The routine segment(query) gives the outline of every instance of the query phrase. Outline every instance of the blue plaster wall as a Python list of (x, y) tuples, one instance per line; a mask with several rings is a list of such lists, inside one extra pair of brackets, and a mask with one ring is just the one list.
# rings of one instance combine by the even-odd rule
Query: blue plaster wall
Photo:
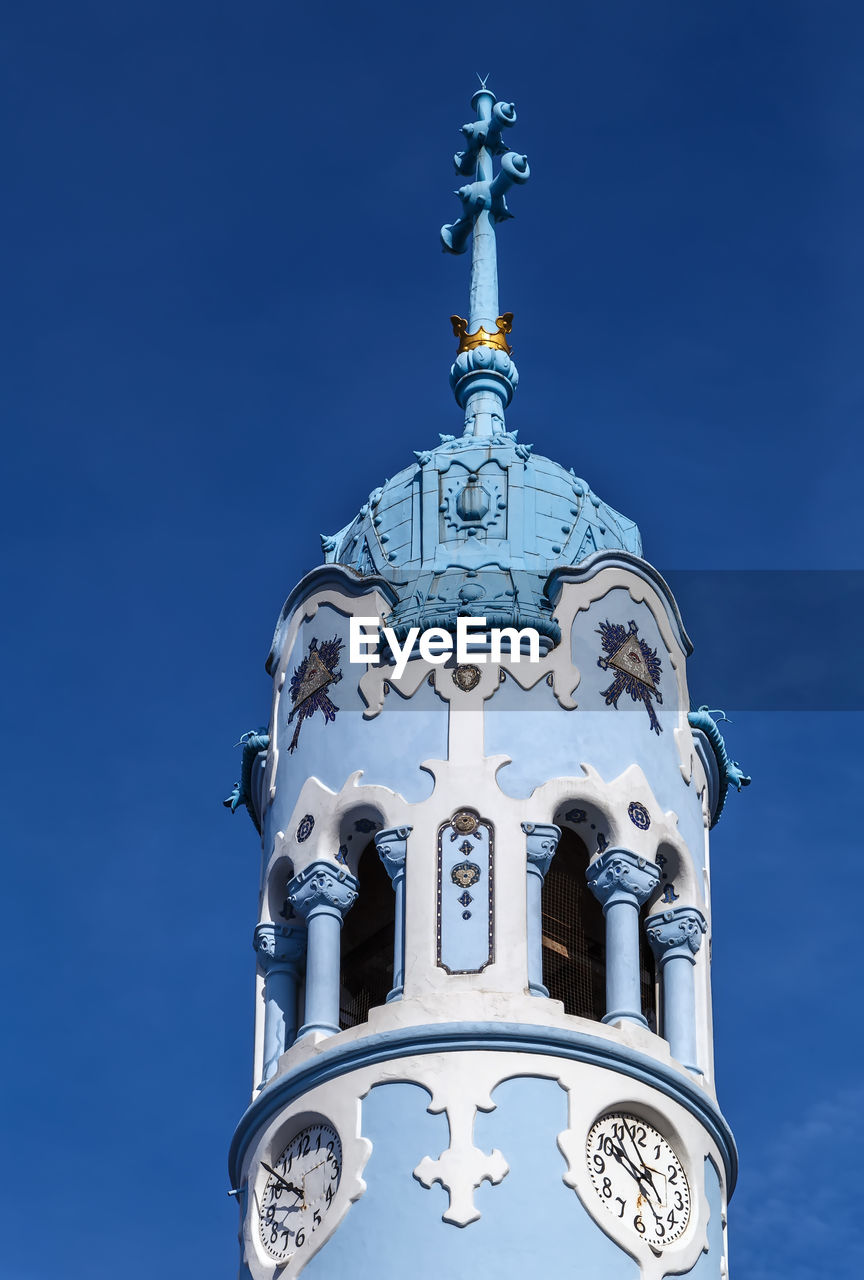
[[(648, 606), (635, 604), (625, 589), (616, 588), (577, 617), (571, 641), (573, 661), (582, 678), (573, 696), (578, 704), (576, 711), (562, 709), (544, 680), (526, 692), (509, 678), (485, 707), (485, 754), (508, 754), (513, 762), (498, 773), (498, 783), (507, 796), (526, 799), (534, 789), (555, 776), (582, 776), (581, 763), (589, 763), (609, 782), (634, 763), (642, 769), (663, 811), (673, 810), (679, 817), (679, 830), (701, 867), (704, 846), (701, 804), (694, 788), (684, 782), (673, 732), (678, 722), (678, 685), (662, 638)], [(654, 707), (662, 729), (660, 736), (653, 732), (646, 708), (623, 693), (616, 708), (606, 705), (602, 693), (614, 680), (614, 671), (601, 669), (596, 662), (603, 652), (597, 631), (601, 620), (626, 624), (631, 619), (636, 620), (641, 638), (658, 651), (662, 664), (660, 687), (665, 702)]]
[(682, 1273), (693, 1280), (719, 1280), (723, 1245), (722, 1210), (722, 1191), (718, 1174), (712, 1161), (706, 1157), (704, 1164), (705, 1190), (710, 1212), (707, 1231), (709, 1248), (707, 1253), (703, 1253), (690, 1271)]
[(404, 1275), (416, 1280), (520, 1280), (536, 1274), (550, 1280), (584, 1276), (588, 1280), (638, 1280), (638, 1266), (598, 1228), (562, 1179), (566, 1166), (556, 1144), (557, 1134), (567, 1127), (566, 1095), (555, 1082), (527, 1077), (504, 1082), (495, 1092), (496, 1111), (476, 1117), (475, 1142), (485, 1151), (499, 1147), (512, 1168), (498, 1187), (483, 1182), (474, 1197), (482, 1218), (463, 1229), (441, 1221), (447, 1205), (447, 1193), (437, 1184), (427, 1190), (413, 1178), (412, 1171), (426, 1154), (436, 1158), (449, 1142), (446, 1116), (427, 1114), (428, 1092), (413, 1084), (391, 1084), (375, 1087), (363, 1104), (362, 1130), (374, 1147), (365, 1171), (367, 1193), (353, 1205), (335, 1234), (307, 1266), (303, 1274), (311, 1280), (379, 1280), (382, 1275)]
[[(363, 769), (362, 784), (379, 784), (391, 788), (412, 803), (428, 798), (433, 788), (433, 777), (418, 766), (422, 760), (447, 758), (448, 707), (425, 682), (409, 701), (391, 690), (379, 715), (370, 721), (362, 718), (366, 705), (357, 686), (367, 666), (349, 663), (349, 618), (329, 606), (320, 607), (315, 618), (301, 625), (288, 665), (279, 711), (279, 758), (276, 795), (270, 824), (285, 828), (300, 788), (308, 776), (314, 776), (332, 790), (339, 791), (352, 771)], [(297, 720), (287, 723), (291, 710), (290, 679), (305, 656), (312, 638), (322, 641), (337, 635), (345, 642), (340, 658), (341, 680), (326, 691), (338, 709), (335, 721), (327, 722), (320, 711), (303, 721), (296, 750), (290, 755), (288, 749)]]

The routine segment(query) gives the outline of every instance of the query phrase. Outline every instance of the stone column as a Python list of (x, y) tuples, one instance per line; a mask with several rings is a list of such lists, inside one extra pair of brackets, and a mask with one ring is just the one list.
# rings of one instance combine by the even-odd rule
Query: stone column
[(346, 871), (324, 861), (316, 861), (292, 879), (287, 888), (288, 897), (297, 912), (307, 919), (306, 1005), (304, 1025), (300, 1029), (299, 1038), (317, 1031), (329, 1035), (339, 1032), (340, 961), (341, 957), (341, 929), (344, 916), (356, 900), (359, 886), (357, 880)]
[(395, 895), (394, 946), (393, 963), (393, 986), (386, 998), (386, 1003), (400, 999), (403, 993), (405, 954), (405, 869), (407, 849), (407, 840), (413, 828), (409, 826), (379, 831), (374, 838), (378, 853), (391, 879)]
[(639, 944), (639, 909), (660, 881), (660, 870), (655, 864), (623, 848), (608, 848), (586, 871), (589, 887), (602, 904), (606, 925), (606, 997), (607, 1011), (602, 1020), (605, 1024), (622, 1020), (648, 1025), (641, 1011)]
[(256, 927), (253, 942), (264, 977), (264, 998), (265, 1004), (264, 1025), (263, 1070), (259, 1089), (263, 1087), (276, 1071), (278, 1059), (295, 1040), (297, 1029), (297, 991), (299, 979), (299, 967), (305, 950), (306, 934), (302, 928), (263, 922)]
[(521, 826), (526, 838), (527, 876), (527, 944), (529, 993), (536, 996), (549, 997), (549, 992), (543, 983), (542, 919), (542, 891), (544, 880), (556, 851), (562, 830), (555, 825), (523, 822)]
[(673, 1057), (690, 1070), (702, 1073), (697, 1063), (694, 978), (695, 957), (708, 926), (700, 911), (693, 907), (676, 907), (651, 916), (645, 922), (647, 935), (660, 969), (662, 989), (662, 1030)]

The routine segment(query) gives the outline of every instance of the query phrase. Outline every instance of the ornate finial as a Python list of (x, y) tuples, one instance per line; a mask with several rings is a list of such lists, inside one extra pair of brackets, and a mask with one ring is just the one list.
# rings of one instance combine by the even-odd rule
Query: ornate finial
[[(451, 317), (455, 335), (461, 339), (456, 360), (449, 375), (458, 403), (466, 410), (465, 433), (489, 437), (504, 428), (503, 411), (510, 401), (519, 379), (507, 339), (512, 327), (512, 313), (499, 314), (495, 224), (512, 217), (504, 197), (512, 185), (526, 182), (530, 173), (526, 156), (508, 151), (500, 134), (517, 122), (514, 104), (497, 101), (487, 84), (488, 77), (479, 77), (480, 86), (471, 99), (479, 118), (461, 127), (468, 146), (453, 157), (457, 173), (474, 179), (456, 191), (462, 205), (462, 217), (440, 230), (444, 251), (463, 254), (473, 233), (469, 318)], [(501, 156), (499, 172), (494, 174), (493, 158)]]

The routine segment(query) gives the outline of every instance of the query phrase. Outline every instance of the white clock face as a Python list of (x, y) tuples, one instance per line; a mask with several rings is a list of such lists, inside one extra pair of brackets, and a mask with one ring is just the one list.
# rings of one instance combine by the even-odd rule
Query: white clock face
[(320, 1227), (334, 1200), (342, 1173), (342, 1148), (338, 1133), (324, 1121), (310, 1124), (298, 1131), (272, 1164), (262, 1160), (262, 1165), (268, 1175), (261, 1198), (259, 1218), (260, 1239), (267, 1253), (277, 1261), (285, 1262), (296, 1253), (309, 1248), (316, 1230)]
[(636, 1116), (622, 1113), (611, 1113), (596, 1122), (589, 1132), (586, 1149), (588, 1169), (595, 1192), (606, 1210), (637, 1236), (656, 1250), (661, 1249), (682, 1236), (690, 1221), (691, 1203), (689, 1187), (681, 1161), (665, 1138), (648, 1123)]

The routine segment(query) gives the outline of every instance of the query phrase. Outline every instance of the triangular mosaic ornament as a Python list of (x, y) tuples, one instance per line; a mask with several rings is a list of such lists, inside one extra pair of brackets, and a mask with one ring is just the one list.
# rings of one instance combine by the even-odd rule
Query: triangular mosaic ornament
[(298, 706), (303, 703), (314, 693), (333, 681), (334, 676), (321, 659), (315, 648), (311, 648), (306, 661), (306, 668), (293, 699), (294, 705)]
[(644, 655), (641, 650), (638, 637), (632, 632), (612, 656), (607, 659), (607, 665), (632, 676), (646, 685), (652, 690), (656, 688)]
[(614, 706), (617, 711), (619, 697), (626, 692), (634, 702), (641, 702), (646, 708), (652, 730), (659, 735), (662, 730), (652, 703), (652, 698), (661, 704), (663, 700), (659, 687), (661, 664), (656, 651), (640, 638), (636, 622), (631, 620), (626, 628), (621, 623), (610, 623), (607, 619), (598, 629), (606, 655), (598, 658), (598, 666), (604, 670), (613, 669), (615, 674), (612, 684), (601, 692), (607, 705)]
[(308, 653), (296, 669), (290, 681), (289, 691), (293, 707), (288, 718), (289, 725), (296, 715), (297, 722), (289, 748), (289, 754), (297, 748), (302, 721), (320, 710), (326, 722), (335, 720), (338, 709), (325, 692), (326, 687), (341, 680), (341, 672), (337, 666), (344, 643), (338, 636), (320, 643), (315, 639), (310, 640)]

